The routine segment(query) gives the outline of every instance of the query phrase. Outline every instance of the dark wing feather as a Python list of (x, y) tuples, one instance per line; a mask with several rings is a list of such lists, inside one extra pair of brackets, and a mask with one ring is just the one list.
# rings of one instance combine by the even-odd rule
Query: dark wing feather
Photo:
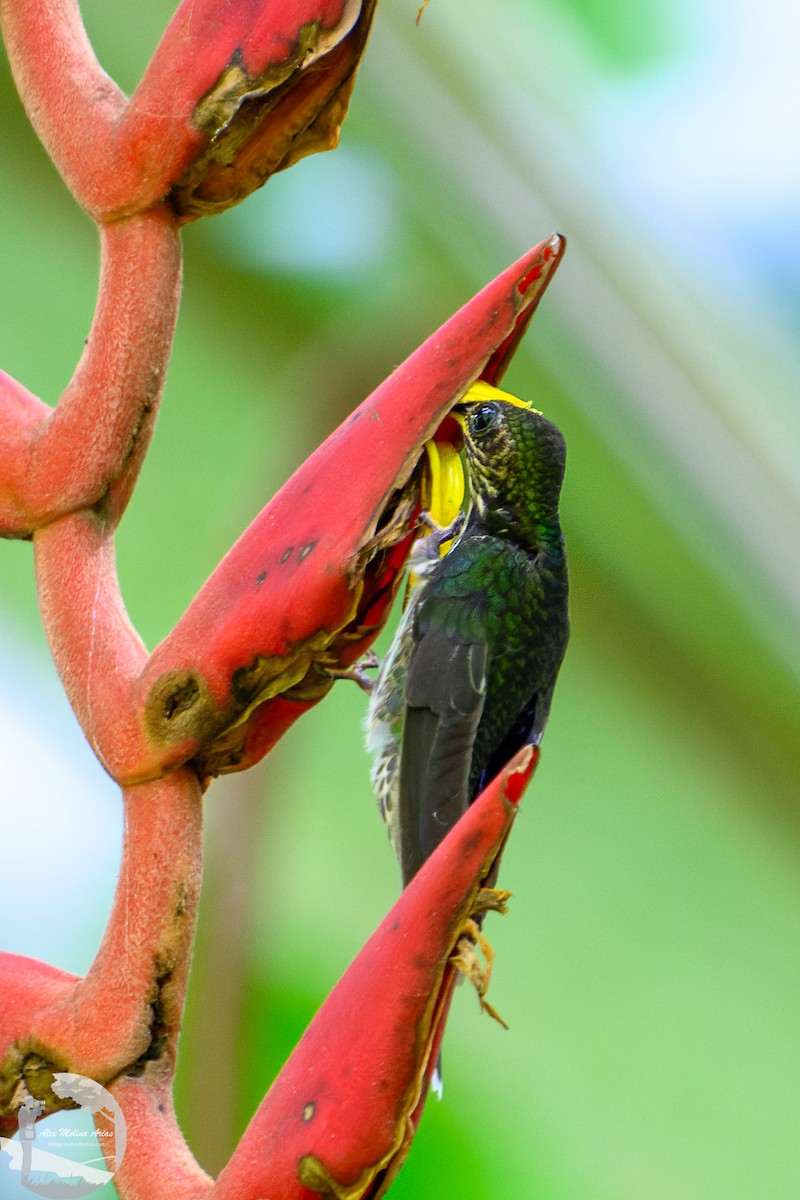
[(438, 624), (422, 633), (411, 659), (406, 684), (406, 708), (401, 754), (398, 798), (401, 836), (401, 868), (404, 886), (469, 806), (468, 788), (473, 745), (484, 705), (488, 647), (484, 639), (456, 634)]

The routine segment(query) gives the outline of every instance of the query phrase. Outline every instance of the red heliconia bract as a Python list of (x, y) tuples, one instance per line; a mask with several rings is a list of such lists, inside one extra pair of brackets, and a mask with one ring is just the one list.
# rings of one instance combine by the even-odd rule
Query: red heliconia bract
[(317, 1193), (354, 1200), (381, 1195), (403, 1162), (419, 1120), (432, 1068), (435, 1064), (454, 980), (454, 969), (449, 961), (471, 918), (482, 912), (482, 890), (501, 853), (522, 794), (536, 764), (539, 753), (529, 746), (488, 786), (413, 879), (322, 1006), (255, 1115), (217, 1185), (219, 1200), (254, 1200), (265, 1195), (288, 1200), (311, 1200)]
[(419, 461), (425, 441), (434, 435), (452, 407), (477, 377), (497, 382), (550, 279), (563, 251), (563, 239), (556, 236), (541, 244), (488, 285), (406, 360), (326, 441), (294, 475), (239, 539), (173, 630), (150, 657), (139, 684), (149, 756), (126, 767), (127, 773), (145, 774), (195, 758), (206, 773), (240, 769), (261, 757), (299, 714), (328, 692), (333, 682), (328, 669), (350, 666), (371, 644), (385, 620), (408, 551), (411, 520), (419, 512)]

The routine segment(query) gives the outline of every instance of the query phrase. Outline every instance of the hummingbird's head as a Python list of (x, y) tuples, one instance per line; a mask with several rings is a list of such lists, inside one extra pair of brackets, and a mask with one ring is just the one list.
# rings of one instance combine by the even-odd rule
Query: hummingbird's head
[(565, 466), (566, 450), (564, 439), (559, 429), (539, 412), (512, 397), (470, 400), (470, 392), (452, 411), (462, 427), (469, 488), (480, 521), (490, 532), (513, 537), (522, 544), (539, 545), (551, 527), (558, 533), (558, 507)]

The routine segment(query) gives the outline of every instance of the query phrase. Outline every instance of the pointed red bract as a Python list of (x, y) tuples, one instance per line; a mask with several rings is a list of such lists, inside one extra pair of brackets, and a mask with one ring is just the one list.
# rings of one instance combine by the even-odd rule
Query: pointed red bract
[(325, 669), (347, 667), (372, 643), (386, 618), (410, 541), (410, 524), (419, 507), (419, 475), (415, 473), (425, 441), (433, 435), (455, 403), (477, 377), (499, 378), (563, 254), (564, 240), (556, 235), (537, 247), (493, 281), (423, 344), (321, 445), (248, 528), (147, 663), (139, 683), (143, 726), (150, 752), (140, 763), (130, 762), (126, 771), (152, 773), (194, 758), (206, 774), (243, 768), (262, 756), (300, 713), (327, 693), (332, 682)]
[(119, 138), (120, 149), (147, 174), (152, 200), (165, 194), (183, 219), (221, 211), (241, 200), (275, 173), (312, 152), (335, 148), (378, 0), (221, 0), (183, 0), (131, 100)]
[(419, 871), (326, 1000), (270, 1090), (217, 1183), (215, 1193), (219, 1200), (255, 1200), (266, 1195), (288, 1200), (311, 1200), (321, 1192), (350, 1200), (382, 1195), (407, 1154), (420, 1114), (432, 1066), (438, 1051), (454, 978), (450, 958), (476, 907), (479, 893), (503, 849), (519, 800), (539, 754), (528, 746), (491, 783)]

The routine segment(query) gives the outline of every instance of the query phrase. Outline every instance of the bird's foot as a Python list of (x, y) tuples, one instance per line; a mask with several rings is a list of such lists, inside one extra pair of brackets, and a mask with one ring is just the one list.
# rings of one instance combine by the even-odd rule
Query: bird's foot
[(373, 690), (375, 681), (368, 677), (365, 672), (379, 668), (379, 661), (373, 651), (369, 651), (350, 668), (326, 668), (325, 673), (330, 677), (336, 679), (346, 679), (354, 681), (369, 695)]
[(428, 531), (428, 536), (433, 538), (437, 547), (459, 535), (466, 521), (466, 514), (460, 510), (448, 526), (440, 526), (428, 511), (421, 511), (418, 518), (418, 524), (426, 527)]
[(429, 531), (416, 538), (412, 548), (409, 561), (411, 579), (422, 577), (432, 570), (449, 548), (449, 543), (460, 534), (466, 519), (464, 514), (460, 512), (448, 526), (441, 526), (431, 517), (430, 513), (424, 511), (419, 514), (418, 524)]
[[(483, 1011), (507, 1029), (506, 1023), (485, 997), (489, 985), (494, 958), (494, 950), (473, 919), (468, 919), (465, 925), (465, 931), (457, 942), (455, 952), (450, 959), (450, 963), (466, 977), (475, 988)], [(478, 956), (479, 948), (485, 958), (485, 964)]]

